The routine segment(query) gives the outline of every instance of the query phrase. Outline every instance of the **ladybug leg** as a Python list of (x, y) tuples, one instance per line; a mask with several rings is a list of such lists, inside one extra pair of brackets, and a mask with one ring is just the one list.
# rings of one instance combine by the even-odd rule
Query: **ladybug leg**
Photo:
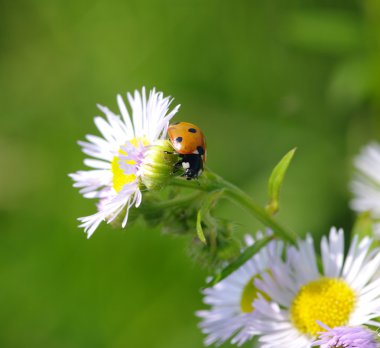
[(182, 171), (184, 172), (180, 175), (184, 177), (185, 177), (189, 180), (194, 176), (192, 172), (191, 165), (191, 159), (190, 159), (187, 157), (191, 155), (180, 155), (180, 159), (174, 166), (173, 173), (176, 173), (180, 171)]
[(174, 165), (174, 169), (173, 172), (176, 173), (182, 169), (182, 165), (181, 161), (179, 162), (178, 162)]
[(186, 154), (187, 155), (184, 155), (179, 164), (183, 166), (181, 167), (186, 171), (181, 175), (184, 176), (187, 180), (196, 179), (201, 174), (203, 167), (203, 161), (201, 155), (197, 154)]
[(184, 172), (180, 175), (186, 178), (188, 180), (190, 180), (198, 178), (201, 174), (203, 170), (203, 160), (201, 155), (199, 154), (183, 154), (185, 155), (180, 155), (180, 159), (174, 166), (173, 173), (177, 173), (178, 171), (182, 171)]
[[(187, 155), (179, 155), (180, 159), (174, 166), (173, 171), (173, 173), (178, 173), (176, 172), (185, 170), (185, 173), (184, 173), (180, 176), (187, 176), (185, 175), (187, 168), (189, 167), (189, 163), (185, 161), (187, 160), (183, 157)], [(170, 154), (175, 154), (175, 152), (171, 152), (165, 151), (165, 153)]]
[[(174, 166), (173, 174), (174, 173), (176, 173), (182, 169), (183, 167), (182, 162), (183, 164), (183, 155), (178, 156), (180, 157), (180, 159)], [(183, 174), (182, 175), (183, 177)]]

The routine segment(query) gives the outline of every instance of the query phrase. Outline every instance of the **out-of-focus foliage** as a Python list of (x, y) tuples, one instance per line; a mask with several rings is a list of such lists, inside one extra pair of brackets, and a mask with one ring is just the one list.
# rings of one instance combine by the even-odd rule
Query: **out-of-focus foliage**
[[(94, 104), (101, 103), (117, 111), (116, 95), (146, 85), (173, 95), (182, 106), (178, 119), (200, 124), (207, 137), (209, 167), (251, 194), (264, 205), (266, 201), (267, 180), (274, 165), (288, 148), (298, 147), (297, 155), (287, 173), (282, 192), (279, 219), (301, 234), (310, 231), (318, 236), (334, 225), (350, 230), (353, 221), (348, 205), (347, 181), (350, 175), (350, 158), (367, 140), (380, 138), (380, 6), (377, 0), (236, 1), (162, 0), (75, 1), (19, 0), (0, 3), (0, 277), (0, 347), (98, 348), (109, 347), (193, 348), (202, 347), (202, 335), (197, 329), (193, 312), (202, 306), (200, 293), (206, 274), (187, 257), (186, 240), (162, 235), (160, 230), (139, 223), (123, 232), (104, 224), (89, 241), (77, 226), (76, 218), (94, 212), (94, 201), (83, 199), (72, 186), (67, 174), (84, 167), (76, 140), (96, 131), (91, 118), (99, 113)], [(241, 232), (253, 232), (262, 226), (227, 202), (216, 212), (220, 218), (235, 218)]]

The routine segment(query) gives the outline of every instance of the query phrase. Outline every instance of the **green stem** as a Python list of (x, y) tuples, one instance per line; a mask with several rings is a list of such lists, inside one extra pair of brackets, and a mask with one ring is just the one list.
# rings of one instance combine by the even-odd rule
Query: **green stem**
[(164, 209), (168, 209), (172, 207), (185, 206), (189, 205), (189, 203), (193, 202), (200, 199), (204, 196), (204, 193), (194, 193), (196, 194), (189, 195), (179, 198), (172, 199), (168, 201), (158, 202), (156, 202), (153, 204), (155, 208)]
[(231, 183), (226, 181), (222, 178), (214, 173), (206, 171), (198, 182), (194, 181), (188, 181), (178, 178), (172, 181), (172, 185), (182, 187), (190, 188), (208, 192), (224, 189), (224, 195), (236, 204), (242, 207), (246, 210), (253, 216), (265, 225), (273, 230), (275, 234), (290, 242), (294, 243), (297, 237), (296, 233), (283, 226), (279, 223), (262, 207), (257, 203), (248, 195), (236, 186)]
[(171, 187), (172, 186), (184, 188), (194, 189), (208, 192), (210, 189), (209, 185), (206, 185), (206, 182), (199, 180), (198, 182), (185, 180), (183, 178), (177, 177), (176, 178), (172, 178), (174, 179), (170, 182)]
[(294, 243), (297, 237), (297, 235), (292, 231), (279, 224), (266, 210), (255, 202), (244, 192), (235, 186), (229, 183), (226, 183), (228, 186), (226, 190), (226, 196), (236, 203), (243, 207), (262, 223), (273, 230), (277, 234), (290, 242)]

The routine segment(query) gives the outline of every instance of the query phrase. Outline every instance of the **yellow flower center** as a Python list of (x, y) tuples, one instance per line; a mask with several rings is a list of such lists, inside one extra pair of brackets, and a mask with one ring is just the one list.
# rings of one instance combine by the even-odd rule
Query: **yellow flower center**
[(240, 305), (241, 311), (244, 313), (248, 313), (253, 312), (254, 308), (252, 304), (253, 301), (257, 298), (259, 293), (265, 298), (269, 301), (269, 297), (264, 293), (255, 287), (254, 283), (255, 279), (260, 278), (260, 277), (259, 273), (249, 280), (247, 284), (245, 286), (242, 293)]
[[(121, 168), (120, 169), (119, 158), (115, 156), (112, 161), (111, 168), (113, 175), (113, 186), (116, 192), (118, 192), (122, 189), (124, 185), (132, 182), (136, 179), (136, 175), (134, 174), (125, 174)], [(134, 161), (125, 161), (130, 164), (135, 164)]]
[(356, 294), (348, 285), (344, 280), (336, 278), (322, 278), (308, 283), (301, 287), (298, 293), (294, 299), (290, 309), (291, 319), (296, 328), (302, 333), (314, 336), (319, 332), (324, 330), (317, 324), (317, 320), (325, 324), (330, 327), (334, 327), (346, 325), (354, 308), (356, 300)]
[[(111, 166), (111, 170), (113, 174), (113, 186), (116, 192), (119, 192), (124, 186), (124, 185), (132, 182), (137, 179), (135, 174), (125, 174), (123, 170), (120, 167), (120, 160), (116, 155), (112, 161)], [(145, 138), (135, 138), (129, 141), (133, 146), (137, 147), (140, 141), (144, 146), (149, 146), (149, 141)], [(133, 165), (137, 163), (133, 160), (125, 160), (125, 163)], [(127, 155), (126, 152), (120, 149), (119, 152), (120, 154)]]

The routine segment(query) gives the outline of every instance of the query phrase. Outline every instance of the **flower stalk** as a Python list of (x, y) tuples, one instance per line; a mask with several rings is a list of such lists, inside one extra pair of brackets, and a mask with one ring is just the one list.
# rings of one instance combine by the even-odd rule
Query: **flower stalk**
[(297, 237), (295, 232), (282, 225), (270, 214), (247, 194), (232, 183), (228, 182), (218, 175), (208, 170), (206, 170), (198, 182), (190, 181), (186, 181), (180, 178), (175, 178), (169, 184), (173, 186), (185, 187), (197, 190), (201, 190), (210, 193), (216, 191), (223, 190), (222, 196), (230, 200), (237, 205), (243, 208), (266, 226), (273, 230), (274, 233), (278, 236), (289, 242), (294, 243)]

